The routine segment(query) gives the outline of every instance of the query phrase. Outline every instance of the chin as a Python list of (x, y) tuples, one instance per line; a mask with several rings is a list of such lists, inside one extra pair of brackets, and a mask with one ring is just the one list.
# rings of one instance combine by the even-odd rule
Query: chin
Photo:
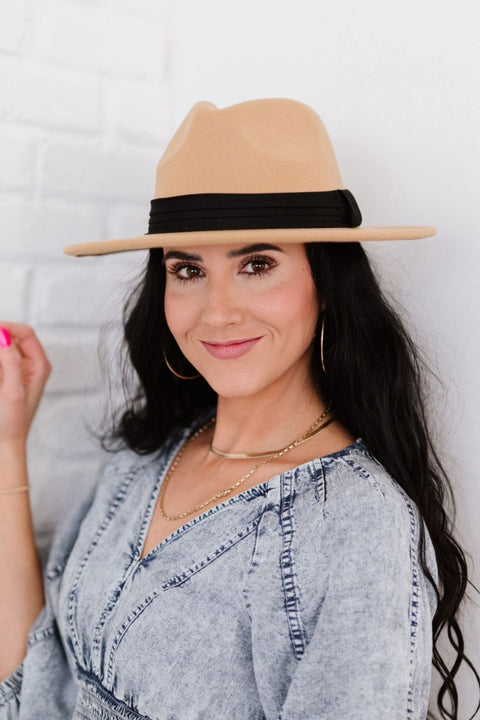
[(237, 372), (227, 370), (220, 375), (212, 373), (210, 376), (204, 375), (206, 381), (218, 396), (229, 398), (239, 398), (252, 396), (261, 391), (269, 384), (264, 379), (263, 381), (259, 378), (252, 378), (251, 373), (247, 374), (244, 372)]

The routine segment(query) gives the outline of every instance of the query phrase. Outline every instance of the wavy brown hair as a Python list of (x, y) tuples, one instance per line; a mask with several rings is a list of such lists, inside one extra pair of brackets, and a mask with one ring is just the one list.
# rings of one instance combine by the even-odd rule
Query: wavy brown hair
[[(465, 553), (453, 536), (454, 497), (449, 479), (432, 440), (426, 406), (425, 377), (432, 373), (395, 310), (382, 291), (361, 243), (306, 243), (306, 249), (320, 304), (325, 303), (324, 374), (320, 360), (321, 312), (318, 320), (317, 337), (311, 360), (311, 372), (319, 394), (331, 403), (335, 416), (356, 437), (361, 436), (372, 453), (417, 505), (426, 525), (435, 550), (438, 572), (438, 587), (426, 566), (424, 529), (422, 523), (418, 547), (422, 568), (435, 590), (438, 603), (433, 620), (433, 664), (443, 680), (436, 700), (442, 719), (458, 720), (458, 691), (455, 680), (462, 662), (469, 667), (480, 690), (480, 676), (466, 653), (459, 618), (459, 610), (469, 584), (478, 592), (469, 579)], [(190, 423), (215, 404), (216, 394), (202, 377), (186, 382), (173, 378), (164, 362), (163, 351), (180, 374), (193, 375), (196, 371), (182, 354), (167, 326), (164, 310), (165, 274), (162, 248), (149, 250), (146, 266), (123, 306), (123, 336), (120, 354), (121, 376), (125, 402), (116, 413), (106, 413), (111, 422), (107, 431), (96, 434), (105, 450), (113, 452), (125, 444), (139, 454), (156, 451), (176, 427)], [(456, 655), (450, 668), (440, 654), (438, 640), (444, 630)], [(449, 517), (447, 503), (453, 509)]]

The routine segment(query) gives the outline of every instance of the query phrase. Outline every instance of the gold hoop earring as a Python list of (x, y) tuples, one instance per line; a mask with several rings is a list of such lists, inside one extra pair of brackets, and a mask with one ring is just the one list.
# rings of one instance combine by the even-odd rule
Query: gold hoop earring
[(325, 313), (324, 313), (322, 321), (321, 335), (320, 342), (320, 346), (321, 362), (323, 371), (326, 375), (325, 363), (324, 365), (324, 340), (325, 318)]
[(176, 372), (170, 364), (166, 356), (165, 352), (164, 350), (163, 354), (166, 365), (169, 370), (177, 377), (183, 380), (191, 380), (196, 378), (200, 376), (200, 373), (195, 374), (197, 375), (189, 376), (184, 376)]

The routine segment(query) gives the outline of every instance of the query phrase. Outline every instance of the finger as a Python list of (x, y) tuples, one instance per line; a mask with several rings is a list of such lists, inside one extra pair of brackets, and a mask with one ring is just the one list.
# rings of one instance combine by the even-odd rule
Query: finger
[[(4, 373), (5, 380), (9, 383), (9, 394), (14, 393), (10, 399), (22, 397), (23, 391), (27, 396), (29, 409), (32, 414), (35, 410), (44, 386), (52, 368), (40, 342), (31, 326), (19, 323), (13, 323), (6, 321), (4, 325), (5, 329), (11, 336), (13, 341), (10, 347), (11, 352), (6, 361), (15, 353), (18, 357), (10, 362)], [(15, 367), (15, 360), (18, 365)]]
[(17, 323), (0, 320), (0, 327), (4, 327), (10, 334), (12, 339), (17, 345), (22, 355), (26, 359), (25, 368), (28, 377), (33, 376), (51, 371), (51, 366), (43, 347), (38, 338), (33, 328), (27, 324)]
[(0, 350), (0, 389), (3, 397), (10, 401), (15, 402), (23, 400), (25, 396), (25, 389), (23, 381), (23, 361), (21, 353), (14, 342), (8, 344), (8, 330), (6, 334), (5, 329), (0, 329), (0, 339), (1, 343)]
[(0, 347), (6, 347), (10, 345), (11, 343), (11, 336), (7, 329), (0, 326)]
[(30, 325), (23, 323), (12, 322), (7, 320), (0, 320), (0, 327), (4, 327), (8, 329), (10, 333), (20, 334), (24, 333), (30, 329), (32, 329)]

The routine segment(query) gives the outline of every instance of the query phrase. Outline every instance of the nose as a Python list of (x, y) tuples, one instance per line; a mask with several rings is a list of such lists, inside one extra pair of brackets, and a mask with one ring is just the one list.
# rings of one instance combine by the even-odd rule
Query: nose
[(224, 276), (219, 278), (211, 278), (204, 296), (203, 321), (206, 326), (216, 327), (220, 327), (232, 324), (238, 324), (242, 322), (244, 317), (244, 311), (242, 305), (242, 301), (238, 294), (238, 289), (234, 288), (228, 276)]

